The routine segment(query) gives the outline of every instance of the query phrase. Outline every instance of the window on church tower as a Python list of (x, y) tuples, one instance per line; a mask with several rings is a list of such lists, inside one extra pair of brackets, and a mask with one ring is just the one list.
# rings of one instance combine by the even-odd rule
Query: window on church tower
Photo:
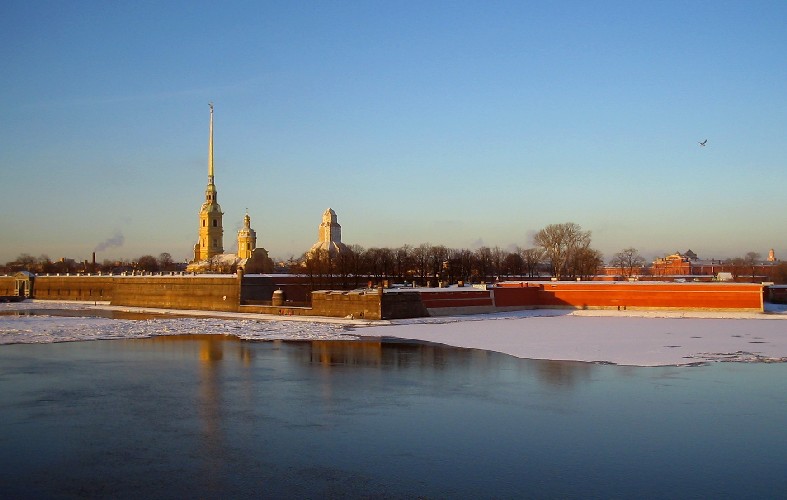
[(214, 238), (213, 241), (213, 246), (214, 248), (217, 247), (217, 239)]
[(213, 219), (213, 227), (217, 227), (217, 219)]

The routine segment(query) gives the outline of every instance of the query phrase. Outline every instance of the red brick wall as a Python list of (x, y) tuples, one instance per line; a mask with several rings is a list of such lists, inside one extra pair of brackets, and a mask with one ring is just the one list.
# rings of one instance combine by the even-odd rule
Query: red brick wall
[[(644, 282), (637, 283), (621, 282), (549, 282), (538, 284), (539, 289), (535, 304), (540, 307), (605, 308), (636, 308), (640, 309), (655, 308), (686, 309), (757, 310), (762, 311), (762, 286), (757, 284), (706, 283), (666, 283)], [(510, 302), (522, 301), (521, 305), (532, 305), (532, 296), (528, 288), (522, 288), (522, 282), (501, 283), (495, 290), (496, 305), (515, 305)], [(508, 295), (502, 290), (528, 290), (520, 292), (520, 296)], [(536, 284), (530, 284), (531, 289)]]
[(539, 305), (539, 296), (541, 285), (523, 283), (520, 287), (499, 287), (494, 289), (494, 299), (496, 307), (513, 307), (532, 306), (534, 307)]
[(463, 291), (438, 291), (432, 292), (424, 291), (420, 292), (422, 302), (426, 308), (468, 307), (487, 306), (494, 306), (490, 291), (486, 290), (478, 290), (468, 289)]

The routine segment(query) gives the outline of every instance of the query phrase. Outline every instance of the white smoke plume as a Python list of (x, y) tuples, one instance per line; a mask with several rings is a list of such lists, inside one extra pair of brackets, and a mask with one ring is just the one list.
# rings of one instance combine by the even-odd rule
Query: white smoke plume
[(114, 235), (100, 243), (95, 247), (95, 252), (100, 252), (110, 248), (122, 246), (124, 242), (124, 236), (120, 231), (116, 231)]

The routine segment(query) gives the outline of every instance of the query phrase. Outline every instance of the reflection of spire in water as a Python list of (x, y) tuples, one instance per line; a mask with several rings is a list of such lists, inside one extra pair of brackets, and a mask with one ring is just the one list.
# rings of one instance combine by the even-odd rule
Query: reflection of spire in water
[(379, 366), (383, 363), (382, 346), (381, 341), (311, 341), (310, 345), (309, 362), (320, 364), (324, 369), (321, 381), (321, 391), (323, 403), (330, 404), (333, 400), (333, 389), (332, 384), (334, 380), (330, 372), (332, 366), (342, 365)]
[(311, 341), (311, 361), (319, 363), (323, 365), (353, 365), (376, 366), (382, 364), (382, 343), (379, 341)]
[(253, 360), (253, 350), (246, 346), (242, 344), (240, 347), (240, 358), (242, 363), (245, 367), (249, 367)]
[(200, 341), (199, 349), (200, 369), (200, 379), (198, 405), (198, 409), (202, 422), (202, 444), (204, 448), (201, 453), (204, 471), (203, 475), (210, 491), (218, 493), (220, 489), (221, 465), (226, 463), (224, 437), (222, 433), (221, 396), (221, 362), (223, 358), (223, 348), (222, 343), (225, 339), (208, 336)]
[(204, 362), (219, 361), (223, 359), (223, 347), (220, 342), (217, 342), (213, 339), (205, 339), (200, 344), (200, 360)]
[(537, 375), (542, 381), (554, 386), (572, 387), (577, 381), (588, 380), (591, 376), (591, 372), (593, 365), (588, 363), (564, 361), (542, 360), (533, 360), (537, 363)]

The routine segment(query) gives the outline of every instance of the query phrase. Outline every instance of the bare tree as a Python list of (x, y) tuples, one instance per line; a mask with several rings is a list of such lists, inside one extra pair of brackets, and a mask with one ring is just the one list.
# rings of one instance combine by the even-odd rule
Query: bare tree
[(11, 261), (6, 264), (7, 268), (12, 271), (20, 271), (24, 270), (32, 272), (35, 272), (35, 268), (37, 263), (36, 258), (26, 253), (21, 253), (15, 261)]
[(366, 260), (366, 250), (361, 246), (357, 244), (354, 244), (349, 247), (352, 252), (348, 254), (350, 261), (349, 260), (350, 272), (354, 279), (355, 287), (358, 287), (362, 281), (365, 282), (367, 277)]
[(151, 272), (158, 271), (159, 267), (157, 259), (151, 255), (145, 255), (137, 258), (137, 269), (144, 271)]
[(571, 222), (560, 224), (551, 224), (542, 229), (535, 235), (534, 240), (537, 245), (543, 248), (552, 265), (553, 275), (559, 280), (567, 270), (567, 266), (573, 252), (575, 252), (579, 249), (588, 248), (590, 244), (590, 231), (583, 231), (579, 225)]
[(745, 270), (746, 264), (745, 259), (740, 257), (725, 260), (725, 265), (729, 270), (733, 277), (733, 280), (737, 280), (738, 277), (742, 275), (744, 268)]
[(469, 280), (472, 272), (473, 258), (473, 253), (467, 249), (450, 249), (448, 256), (448, 278), (450, 282)]
[(503, 262), (503, 274), (511, 276), (521, 276), (524, 272), (524, 262), (520, 251), (518, 248), (516, 252), (512, 252), (507, 254)]
[(622, 250), (614, 255), (610, 262), (613, 267), (617, 267), (621, 270), (621, 274), (624, 278), (628, 278), (640, 273), (640, 270), (646, 261), (639, 253), (637, 249), (631, 247)]
[(761, 254), (752, 251), (747, 253), (744, 259), (745, 264), (750, 267), (751, 271), (751, 277), (754, 278), (757, 264), (758, 265), (761, 260)]
[(492, 272), (492, 252), (490, 248), (484, 246), (479, 248), (474, 252), (473, 275), (477, 281), (486, 281)]
[(164, 252), (159, 255), (158, 260), (159, 269), (163, 271), (169, 271), (174, 269), (174, 262), (171, 254), (167, 252)]
[(442, 277), (448, 266), (448, 257), (449, 253), (447, 247), (440, 245), (429, 247), (429, 263), (431, 275), (440, 278)]
[(539, 269), (545, 257), (544, 252), (542, 248), (529, 248), (519, 251), (522, 257), (524, 269), (528, 276), (528, 277), (533, 278), (538, 276)]
[(396, 277), (397, 279), (406, 280), (412, 268), (412, 248), (406, 244), (394, 250), (394, 266)]
[(413, 259), (413, 263), (416, 275), (419, 278), (421, 286), (425, 284), (427, 274), (429, 273), (429, 250), (431, 246), (427, 243), (424, 243), (413, 249), (411, 254)]
[(382, 247), (384, 248), (371, 248), (367, 250), (368, 263), (370, 266), (370, 270), (376, 282), (379, 282), (388, 277), (393, 273), (394, 263), (394, 252), (389, 248)]
[(571, 252), (569, 269), (572, 277), (584, 280), (589, 280), (598, 274), (599, 269), (604, 265), (603, 256), (598, 250), (587, 247), (583, 247)]
[(503, 264), (505, 259), (508, 254), (505, 250), (501, 249), (499, 246), (495, 246), (495, 247), (491, 249), (491, 255), (492, 273), (495, 277), (500, 276), (503, 272)]
[(42, 254), (38, 259), (38, 264), (37, 264), (39, 268), (37, 272), (48, 273), (52, 273), (54, 270), (53, 262), (51, 260), (46, 254)]

